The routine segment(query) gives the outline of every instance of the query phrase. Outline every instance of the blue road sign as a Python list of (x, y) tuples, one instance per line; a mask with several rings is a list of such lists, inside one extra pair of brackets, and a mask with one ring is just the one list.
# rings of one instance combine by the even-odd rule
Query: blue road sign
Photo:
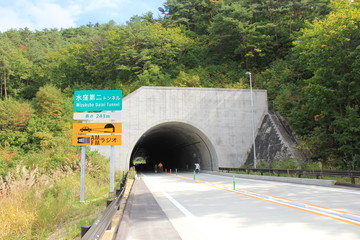
[(122, 110), (122, 90), (80, 90), (74, 92), (74, 111), (118, 111)]

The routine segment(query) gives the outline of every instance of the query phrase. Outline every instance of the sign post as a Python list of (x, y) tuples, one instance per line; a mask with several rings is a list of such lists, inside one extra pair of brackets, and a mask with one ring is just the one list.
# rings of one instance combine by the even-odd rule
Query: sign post
[[(81, 146), (81, 163), (80, 196), (80, 202), (85, 202), (85, 185), (86, 151), (86, 146), (111, 146), (110, 161), (110, 192), (115, 192), (115, 145), (122, 145), (122, 136), (117, 134), (122, 132), (122, 124), (114, 121), (120, 120), (120, 110), (122, 110), (122, 90), (80, 90), (74, 92), (74, 111), (81, 111), (79, 112), (74, 112), (74, 120), (84, 120), (84, 123), (73, 123), (73, 134), (83, 134), (81, 135), (72, 135), (72, 145), (77, 146)], [(112, 121), (109, 123), (89, 123), (88, 120), (104, 120), (104, 119)], [(90, 111), (111, 111), (111, 113), (95, 112), (87, 112)], [(92, 135), (97, 133), (102, 135)]]
[(80, 186), (80, 202), (85, 202), (85, 181), (86, 163), (86, 148), (87, 147), (83, 146), (81, 148), (81, 169)]
[(110, 148), (110, 193), (116, 192), (115, 191), (115, 148), (116, 147), (112, 146)]

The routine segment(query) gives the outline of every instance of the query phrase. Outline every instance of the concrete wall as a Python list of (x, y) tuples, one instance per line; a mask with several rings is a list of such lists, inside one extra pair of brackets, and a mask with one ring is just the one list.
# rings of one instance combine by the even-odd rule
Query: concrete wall
[[(123, 103), (122, 117), (123, 127), (123, 145), (116, 148), (115, 152), (117, 169), (126, 170), (129, 166), (130, 158), (135, 146), (144, 134), (150, 129), (165, 123), (177, 122), (189, 125), (201, 132), (206, 139), (204, 140), (214, 155), (217, 167), (240, 167), (246, 160), (252, 146), (252, 115), (250, 97), (250, 90), (244, 89), (189, 88), (167, 87), (143, 87), (124, 98)], [(257, 130), (260, 126), (264, 116), (268, 113), (267, 105), (267, 92), (264, 90), (253, 90), (255, 125)], [(92, 148), (97, 149), (105, 155), (109, 156), (109, 148)]]

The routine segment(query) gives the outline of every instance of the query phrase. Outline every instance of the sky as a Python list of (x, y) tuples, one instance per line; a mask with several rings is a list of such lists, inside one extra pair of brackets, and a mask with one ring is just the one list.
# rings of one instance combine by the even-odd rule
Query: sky
[(0, 32), (4, 32), (10, 29), (29, 28), (31, 31), (55, 28), (59, 29), (66, 28), (77, 27), (91, 23), (107, 23), (112, 19), (118, 24), (123, 24), (135, 15), (142, 15), (150, 11), (153, 12), (155, 19), (160, 14), (158, 8), (163, 6), (166, 0), (0, 0)]

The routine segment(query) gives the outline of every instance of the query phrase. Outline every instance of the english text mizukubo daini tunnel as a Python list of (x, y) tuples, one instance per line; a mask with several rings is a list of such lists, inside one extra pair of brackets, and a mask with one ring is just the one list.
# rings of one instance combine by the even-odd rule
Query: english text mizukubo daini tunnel
[[(251, 105), (251, 92), (247, 89), (190, 88), (172, 87), (142, 87), (123, 99), (121, 115), (121, 121), (123, 125), (122, 138), (122, 146), (115, 146), (115, 161), (117, 170), (127, 170), (132, 165), (134, 160), (140, 157), (146, 160), (145, 168), (153, 169), (154, 165), (162, 162), (165, 169), (193, 169), (194, 163), (199, 162), (202, 170), (217, 171), (219, 167), (239, 167), (245, 162), (252, 150), (253, 128), (256, 134), (264, 117), (268, 113), (267, 94), (266, 90), (253, 90), (253, 109)], [(90, 147), (105, 155), (110, 157), (110, 147)]]

